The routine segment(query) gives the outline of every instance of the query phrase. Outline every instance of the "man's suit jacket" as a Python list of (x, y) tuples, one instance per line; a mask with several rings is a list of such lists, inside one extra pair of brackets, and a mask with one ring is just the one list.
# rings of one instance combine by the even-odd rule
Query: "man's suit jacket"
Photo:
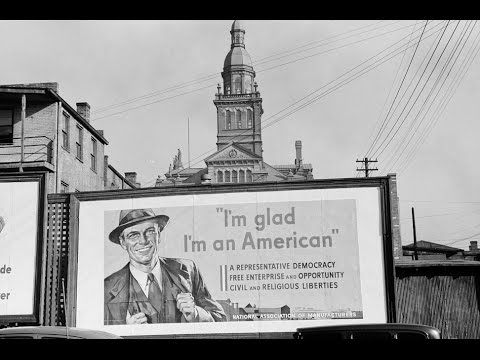
[[(173, 258), (159, 258), (162, 270), (162, 274), (166, 274), (171, 281), (172, 286), (171, 290), (175, 296), (181, 292), (192, 293), (198, 312), (198, 317), (194, 320), (199, 322), (212, 321), (226, 321), (226, 316), (222, 307), (219, 303), (212, 299), (210, 294), (196, 265), (192, 260)], [(126, 324), (127, 309), (129, 308), (130, 288), (130, 281), (132, 276), (129, 267), (129, 262), (123, 268), (107, 277), (104, 281), (104, 321), (105, 325), (121, 324)], [(185, 321), (184, 316), (179, 316), (179, 310), (173, 309), (170, 314), (177, 312), (177, 317), (170, 316), (167, 322), (181, 322), (177, 320)]]

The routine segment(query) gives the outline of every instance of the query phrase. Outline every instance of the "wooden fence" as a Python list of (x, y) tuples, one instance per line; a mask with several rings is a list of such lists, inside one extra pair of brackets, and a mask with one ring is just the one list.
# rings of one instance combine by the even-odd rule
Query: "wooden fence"
[(437, 261), (429, 260), (420, 260), (396, 265), (395, 289), (396, 295), (397, 322), (430, 325), (436, 327), (441, 330), (443, 338), (454, 339), (480, 339), (480, 262), (474, 261), (452, 260)]
[(70, 207), (68, 201), (68, 197), (56, 197), (48, 196), (47, 227), (47, 235), (44, 244), (44, 275), (43, 288), (41, 292), (40, 323), (43, 325), (65, 325), (65, 310), (64, 301), (67, 288), (68, 262), (69, 245), (70, 211)]

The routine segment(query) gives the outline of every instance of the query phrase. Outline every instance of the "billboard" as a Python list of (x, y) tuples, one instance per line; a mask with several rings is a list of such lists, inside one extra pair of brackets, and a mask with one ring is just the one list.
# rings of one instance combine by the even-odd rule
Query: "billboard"
[(76, 295), (76, 326), (106, 330), (123, 336), (144, 335), (280, 332), (294, 331), (297, 327), (389, 321), (385, 256), (383, 188), (379, 186), (326, 188), (312, 182), (307, 188), (290, 184), (282, 188), (266, 185), (245, 191), (239, 186), (229, 191), (225, 186), (203, 191), (201, 187), (192, 187), (192, 191), (144, 194), (127, 198), (101, 197), (86, 201), (79, 197), (78, 256)]
[(0, 175), (0, 322), (19, 322), (23, 321), (34, 322), (38, 320), (38, 304), (41, 244), (43, 237), (43, 221), (45, 194), (44, 175), (25, 174)]

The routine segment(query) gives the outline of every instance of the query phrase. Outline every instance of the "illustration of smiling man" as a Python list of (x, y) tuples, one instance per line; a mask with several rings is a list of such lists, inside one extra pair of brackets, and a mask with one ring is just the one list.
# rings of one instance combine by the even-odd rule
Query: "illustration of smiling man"
[(221, 305), (212, 298), (195, 263), (191, 260), (174, 258), (160, 257), (158, 253), (161, 232), (168, 223), (169, 217), (165, 215), (156, 215), (151, 209), (120, 210), (119, 225), (109, 235), (109, 240), (119, 245), (128, 253), (129, 261), (123, 268), (104, 279), (104, 325), (162, 323), (187, 322), (203, 322), (226, 321), (226, 316)]

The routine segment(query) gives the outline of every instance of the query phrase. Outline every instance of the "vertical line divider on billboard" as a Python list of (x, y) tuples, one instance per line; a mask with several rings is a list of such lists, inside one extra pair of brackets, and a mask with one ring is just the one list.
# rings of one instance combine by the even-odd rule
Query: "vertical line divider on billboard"
[(66, 321), (66, 325), (73, 327), (76, 325), (76, 301), (78, 265), (78, 251), (79, 229), (79, 201), (75, 195), (71, 194), (69, 197), (70, 217), (69, 222), (69, 246), (68, 253), (69, 261), (68, 265), (67, 284), (68, 289), (65, 298), (65, 302), (66, 309), (65, 313)]

